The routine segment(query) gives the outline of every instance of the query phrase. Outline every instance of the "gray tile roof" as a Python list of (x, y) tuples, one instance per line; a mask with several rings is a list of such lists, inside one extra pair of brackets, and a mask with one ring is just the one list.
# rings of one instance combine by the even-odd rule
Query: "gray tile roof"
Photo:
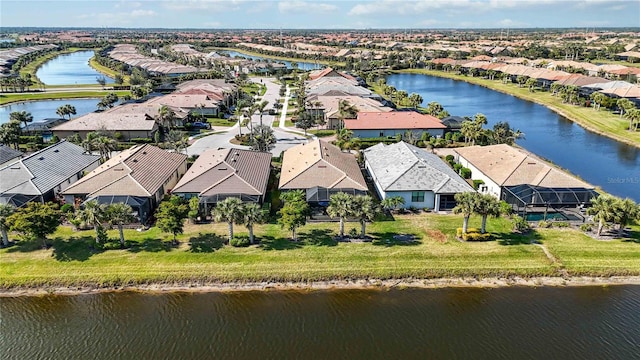
[(364, 150), (365, 159), (371, 169), (373, 177), (384, 191), (432, 191), (436, 193), (453, 193), (473, 191), (472, 187), (436, 155), (411, 145), (404, 142), (389, 145), (379, 144)]
[(18, 158), (22, 156), (22, 152), (13, 149), (9, 147), (4, 145), (0, 145), (0, 164), (3, 164), (7, 162)]
[(82, 147), (66, 141), (61, 141), (16, 162), (0, 169), (0, 193), (19, 193), (31, 195), (40, 195), (46, 193), (74, 175), (81, 172), (92, 164), (98, 162), (100, 157), (96, 155), (85, 154)]

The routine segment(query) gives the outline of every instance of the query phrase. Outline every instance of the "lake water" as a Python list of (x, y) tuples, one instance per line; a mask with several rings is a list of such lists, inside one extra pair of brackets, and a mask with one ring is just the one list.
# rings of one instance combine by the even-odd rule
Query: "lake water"
[(567, 119), (540, 105), (519, 99), (515, 97), (465, 82), (419, 74), (394, 74), (387, 77), (387, 83), (407, 92), (421, 94), (425, 104), (437, 100), (451, 115), (464, 116), (472, 116), (479, 112), (487, 115), (489, 127), (500, 121), (508, 121), (512, 128), (520, 129), (525, 135), (525, 139), (518, 140), (517, 144), (575, 174), (592, 184), (600, 187), (608, 192), (621, 197), (629, 197), (640, 203), (640, 149), (588, 131)]
[[(221, 54), (227, 54), (232, 57), (242, 57), (253, 60), (263, 61), (267, 61), (282, 63), (289, 69), (292, 69), (291, 62), (282, 60), (265, 57), (255, 56), (246, 54), (236, 51), (220, 51)], [(298, 69), (303, 70), (310, 70), (321, 69), (325, 67), (325, 65), (306, 62), (297, 62), (298, 66)]]
[(89, 84), (98, 85), (96, 78), (101, 77), (105, 77), (107, 83), (113, 82), (113, 79), (98, 72), (89, 65), (89, 59), (94, 56), (94, 51), (80, 51), (72, 53), (60, 55), (45, 63), (37, 70), (36, 75), (45, 85), (60, 85)]
[(46, 118), (57, 118), (56, 110), (62, 105), (69, 104), (75, 106), (77, 114), (71, 117), (74, 118), (97, 110), (97, 103), (101, 100), (98, 98), (93, 99), (73, 99), (51, 100), (43, 100), (17, 103), (0, 106), (0, 124), (10, 121), (9, 120), (10, 113), (16, 111), (26, 111), (31, 113), (33, 117), (33, 122), (39, 122)]
[(376, 291), (259, 292), (190, 294), (186, 293), (154, 295), (131, 293), (114, 293), (91, 295), (0, 298), (0, 359), (376, 359), (637, 359), (640, 354), (640, 286), (611, 286), (607, 287), (402, 290)]

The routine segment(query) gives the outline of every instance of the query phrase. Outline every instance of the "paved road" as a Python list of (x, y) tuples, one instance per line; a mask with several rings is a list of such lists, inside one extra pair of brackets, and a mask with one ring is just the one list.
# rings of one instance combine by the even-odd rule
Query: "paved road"
[[(199, 154), (207, 149), (214, 148), (239, 148), (246, 149), (249, 147), (233, 144), (229, 142), (234, 136), (239, 134), (238, 123), (221, 133), (204, 137), (198, 140), (186, 149), (189, 155)], [(262, 123), (273, 127), (277, 142), (271, 153), (277, 156), (283, 151), (298, 144), (306, 142), (306, 138), (299, 134), (294, 130), (284, 128), (284, 121), (281, 121), (282, 128), (272, 126), (275, 116), (265, 114), (262, 118)], [(253, 82), (266, 84), (267, 90), (260, 101), (268, 101), (267, 109), (272, 108), (273, 104), (276, 103), (279, 97), (279, 84), (276, 84), (272, 78), (251, 78)], [(254, 125), (260, 124), (260, 115), (254, 114), (250, 122)], [(242, 128), (242, 133), (244, 134), (250, 131), (251, 124), (247, 124), (247, 126)], [(285, 104), (288, 100), (289, 91), (285, 98)]]

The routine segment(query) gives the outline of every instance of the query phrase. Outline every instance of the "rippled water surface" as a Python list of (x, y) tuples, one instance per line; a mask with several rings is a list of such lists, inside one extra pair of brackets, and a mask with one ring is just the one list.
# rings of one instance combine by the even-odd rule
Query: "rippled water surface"
[(281, 292), (262, 292), (187, 294), (183, 293), (155, 295), (131, 293), (115, 293), (91, 295), (0, 298), (0, 358), (5, 359), (279, 359), (625, 359), (637, 359), (640, 352), (640, 287), (626, 286), (563, 288), (448, 289), (428, 290)]

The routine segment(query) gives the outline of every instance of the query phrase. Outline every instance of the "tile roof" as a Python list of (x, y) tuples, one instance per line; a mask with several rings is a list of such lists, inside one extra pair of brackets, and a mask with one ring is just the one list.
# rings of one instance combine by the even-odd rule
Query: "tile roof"
[(108, 112), (90, 113), (68, 121), (51, 129), (54, 131), (97, 131), (101, 130), (116, 131), (153, 131), (157, 126), (153, 117), (145, 113), (132, 113)]
[(92, 196), (105, 195), (127, 195), (148, 197), (156, 193), (160, 188), (180, 167), (186, 160), (187, 156), (183, 154), (171, 153), (149, 144), (135, 146), (121, 152), (94, 170), (62, 192), (64, 194), (80, 194)]
[(173, 193), (197, 193), (208, 196), (218, 194), (242, 194), (265, 195), (269, 177), (272, 154), (268, 153), (237, 149), (209, 149), (202, 153), (184, 176), (173, 189)]
[(546, 162), (523, 150), (504, 144), (497, 145), (464, 147), (455, 149), (456, 154), (465, 159), (485, 175), (501, 186), (511, 186), (523, 184), (548, 187), (593, 188), (593, 186), (551, 166)]
[(442, 129), (446, 128), (439, 119), (430, 115), (423, 114), (413, 111), (394, 111), (390, 112), (359, 112), (356, 119), (344, 119), (345, 128), (352, 130), (383, 129)]
[(18, 158), (22, 156), (24, 154), (23, 153), (14, 149), (4, 145), (0, 145), (0, 164), (3, 164), (7, 162)]
[(81, 172), (91, 165), (99, 161), (100, 156), (86, 154), (82, 147), (66, 141), (62, 141), (14, 162), (7, 164), (0, 171), (0, 194), (9, 193), (19, 193), (27, 195), (43, 195), (71, 177)]
[(375, 179), (384, 191), (411, 191), (424, 190), (436, 193), (453, 193), (473, 191), (472, 187), (436, 155), (402, 141), (388, 146), (381, 143), (362, 151)]
[(320, 139), (313, 139), (308, 143), (298, 145), (289, 149), (284, 152), (279, 185), (279, 189), (303, 189), (315, 187), (334, 188), (346, 188), (342, 185), (351, 185), (347, 187), (367, 191), (367, 186), (363, 176), (354, 156), (350, 153), (344, 153), (338, 147)]

